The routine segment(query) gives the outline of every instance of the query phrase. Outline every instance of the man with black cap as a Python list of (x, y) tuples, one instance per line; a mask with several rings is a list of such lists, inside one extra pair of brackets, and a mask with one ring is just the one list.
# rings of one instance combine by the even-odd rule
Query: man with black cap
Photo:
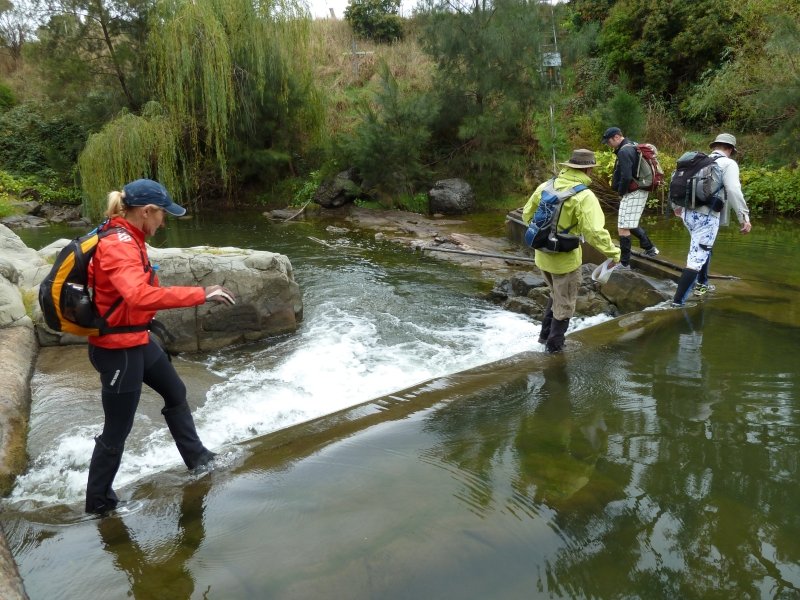
[[(708, 282), (708, 271), (713, 245), (719, 229), (721, 213), (706, 205), (690, 208), (685, 208), (673, 203), (674, 214), (681, 218), (691, 237), (687, 266), (683, 271), (673, 301), (673, 306), (683, 306), (693, 287), (695, 295), (701, 296), (714, 289)], [(744, 198), (739, 177), (739, 165), (733, 158), (736, 153), (736, 137), (728, 133), (721, 133), (709, 144), (712, 151), (709, 155), (721, 169), (725, 200), (737, 216), (742, 234), (748, 234), (751, 230), (748, 207)]]
[(609, 127), (603, 135), (602, 142), (612, 147), (617, 157), (612, 178), (612, 188), (621, 196), (618, 215), (618, 230), (621, 252), (621, 266), (628, 269), (632, 245), (631, 234), (637, 237), (644, 254), (651, 257), (658, 255), (659, 251), (647, 235), (644, 229), (638, 225), (647, 201), (648, 191), (639, 189), (635, 179), (639, 158), (635, 143), (625, 137), (619, 127)]
[[(540, 270), (550, 290), (550, 296), (543, 316), (539, 342), (544, 345), (547, 352), (554, 353), (563, 350), (565, 335), (576, 306), (578, 291), (581, 281), (582, 249), (579, 244), (576, 249), (564, 252), (555, 252), (535, 249), (535, 264)], [(613, 244), (610, 234), (605, 228), (605, 216), (596, 195), (588, 187), (571, 196), (563, 203), (557, 225), (558, 231), (583, 236), (584, 240), (616, 263), (620, 258), (620, 250)], [(575, 149), (568, 162), (559, 163), (565, 167), (551, 183), (557, 192), (569, 190), (580, 184), (587, 186), (591, 183), (590, 172), (596, 165), (594, 152), (584, 149)], [(529, 224), (540, 203), (543, 191), (551, 182), (547, 181), (538, 186), (523, 209), (523, 221)]]

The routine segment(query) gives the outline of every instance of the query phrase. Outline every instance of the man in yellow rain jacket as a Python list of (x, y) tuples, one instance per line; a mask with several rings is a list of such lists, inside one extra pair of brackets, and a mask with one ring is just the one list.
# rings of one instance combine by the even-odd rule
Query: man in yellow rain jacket
[[(547, 352), (559, 352), (563, 350), (565, 335), (574, 312), (581, 279), (582, 250), (580, 246), (568, 252), (535, 251), (535, 264), (541, 271), (550, 291), (550, 296), (542, 321), (539, 343), (544, 344)], [(605, 217), (597, 198), (591, 190), (585, 189), (565, 200), (558, 222), (558, 230), (578, 235), (613, 261), (610, 267), (620, 260), (620, 249), (613, 244), (610, 234), (605, 228)], [(567, 162), (559, 163), (564, 166), (552, 185), (556, 191), (568, 190), (579, 184), (590, 185), (591, 181), (589, 174), (596, 165), (594, 152), (584, 149), (575, 149)], [(542, 192), (549, 182), (545, 182), (536, 189), (523, 209), (523, 221), (529, 223), (539, 205)]]

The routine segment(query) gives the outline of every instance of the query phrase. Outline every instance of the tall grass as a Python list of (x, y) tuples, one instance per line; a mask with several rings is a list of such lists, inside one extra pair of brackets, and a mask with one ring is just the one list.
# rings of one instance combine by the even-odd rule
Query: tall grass
[(369, 98), (371, 84), (379, 79), (378, 66), (382, 59), (387, 64), (392, 75), (404, 89), (420, 92), (430, 89), (433, 75), (434, 65), (421, 49), (414, 36), (406, 36), (403, 40), (388, 44), (380, 44), (357, 38), (346, 21), (337, 19), (318, 19), (313, 21), (311, 28), (311, 45), (312, 61), (317, 85), (322, 89), (327, 100), (326, 113), (326, 129), (329, 135), (350, 130), (354, 125), (357, 117), (355, 109), (358, 103)]

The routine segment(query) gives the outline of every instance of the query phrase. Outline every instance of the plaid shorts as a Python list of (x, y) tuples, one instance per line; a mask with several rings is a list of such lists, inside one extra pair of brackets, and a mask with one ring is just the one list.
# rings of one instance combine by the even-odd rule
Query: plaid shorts
[(637, 228), (647, 200), (648, 194), (647, 190), (636, 190), (626, 194), (621, 198), (619, 206), (618, 223), (618, 228), (623, 229), (632, 229)]

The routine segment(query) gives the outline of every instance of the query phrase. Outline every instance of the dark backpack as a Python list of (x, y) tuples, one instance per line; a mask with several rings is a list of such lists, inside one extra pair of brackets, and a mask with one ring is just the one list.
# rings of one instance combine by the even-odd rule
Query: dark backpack
[(685, 153), (678, 159), (675, 171), (672, 175), (669, 188), (669, 201), (676, 205), (692, 209), (703, 206), (708, 206), (717, 213), (722, 210), (726, 197), (726, 192), (724, 188), (722, 168), (715, 162), (719, 156), (710, 156), (702, 152), (691, 151)]
[(639, 189), (651, 191), (657, 190), (664, 182), (664, 173), (657, 158), (658, 154), (657, 148), (653, 145), (648, 143), (635, 144), (639, 156), (635, 179)]
[[(145, 331), (150, 328), (150, 323), (139, 325), (112, 327), (107, 327), (107, 318), (123, 302), (121, 297), (116, 300), (103, 316), (99, 314), (93, 301), (92, 292), (88, 287), (88, 267), (100, 240), (110, 234), (123, 230), (117, 227), (108, 228), (105, 222), (92, 231), (69, 242), (59, 253), (49, 273), (41, 283), (39, 289), (39, 302), (46, 326), (55, 332), (68, 333), (80, 336), (93, 336), (111, 333), (123, 333)], [(149, 263), (142, 255), (145, 271), (151, 270)]]
[(561, 232), (557, 231), (558, 222), (563, 204), (566, 200), (581, 191), (587, 189), (587, 185), (581, 184), (577, 185), (570, 189), (562, 191), (556, 191), (554, 187), (555, 177), (547, 182), (546, 187), (542, 190), (539, 204), (536, 211), (531, 220), (525, 233), (525, 242), (529, 247), (546, 252), (568, 252), (576, 249), (581, 244), (581, 237), (569, 233), (570, 227)]

